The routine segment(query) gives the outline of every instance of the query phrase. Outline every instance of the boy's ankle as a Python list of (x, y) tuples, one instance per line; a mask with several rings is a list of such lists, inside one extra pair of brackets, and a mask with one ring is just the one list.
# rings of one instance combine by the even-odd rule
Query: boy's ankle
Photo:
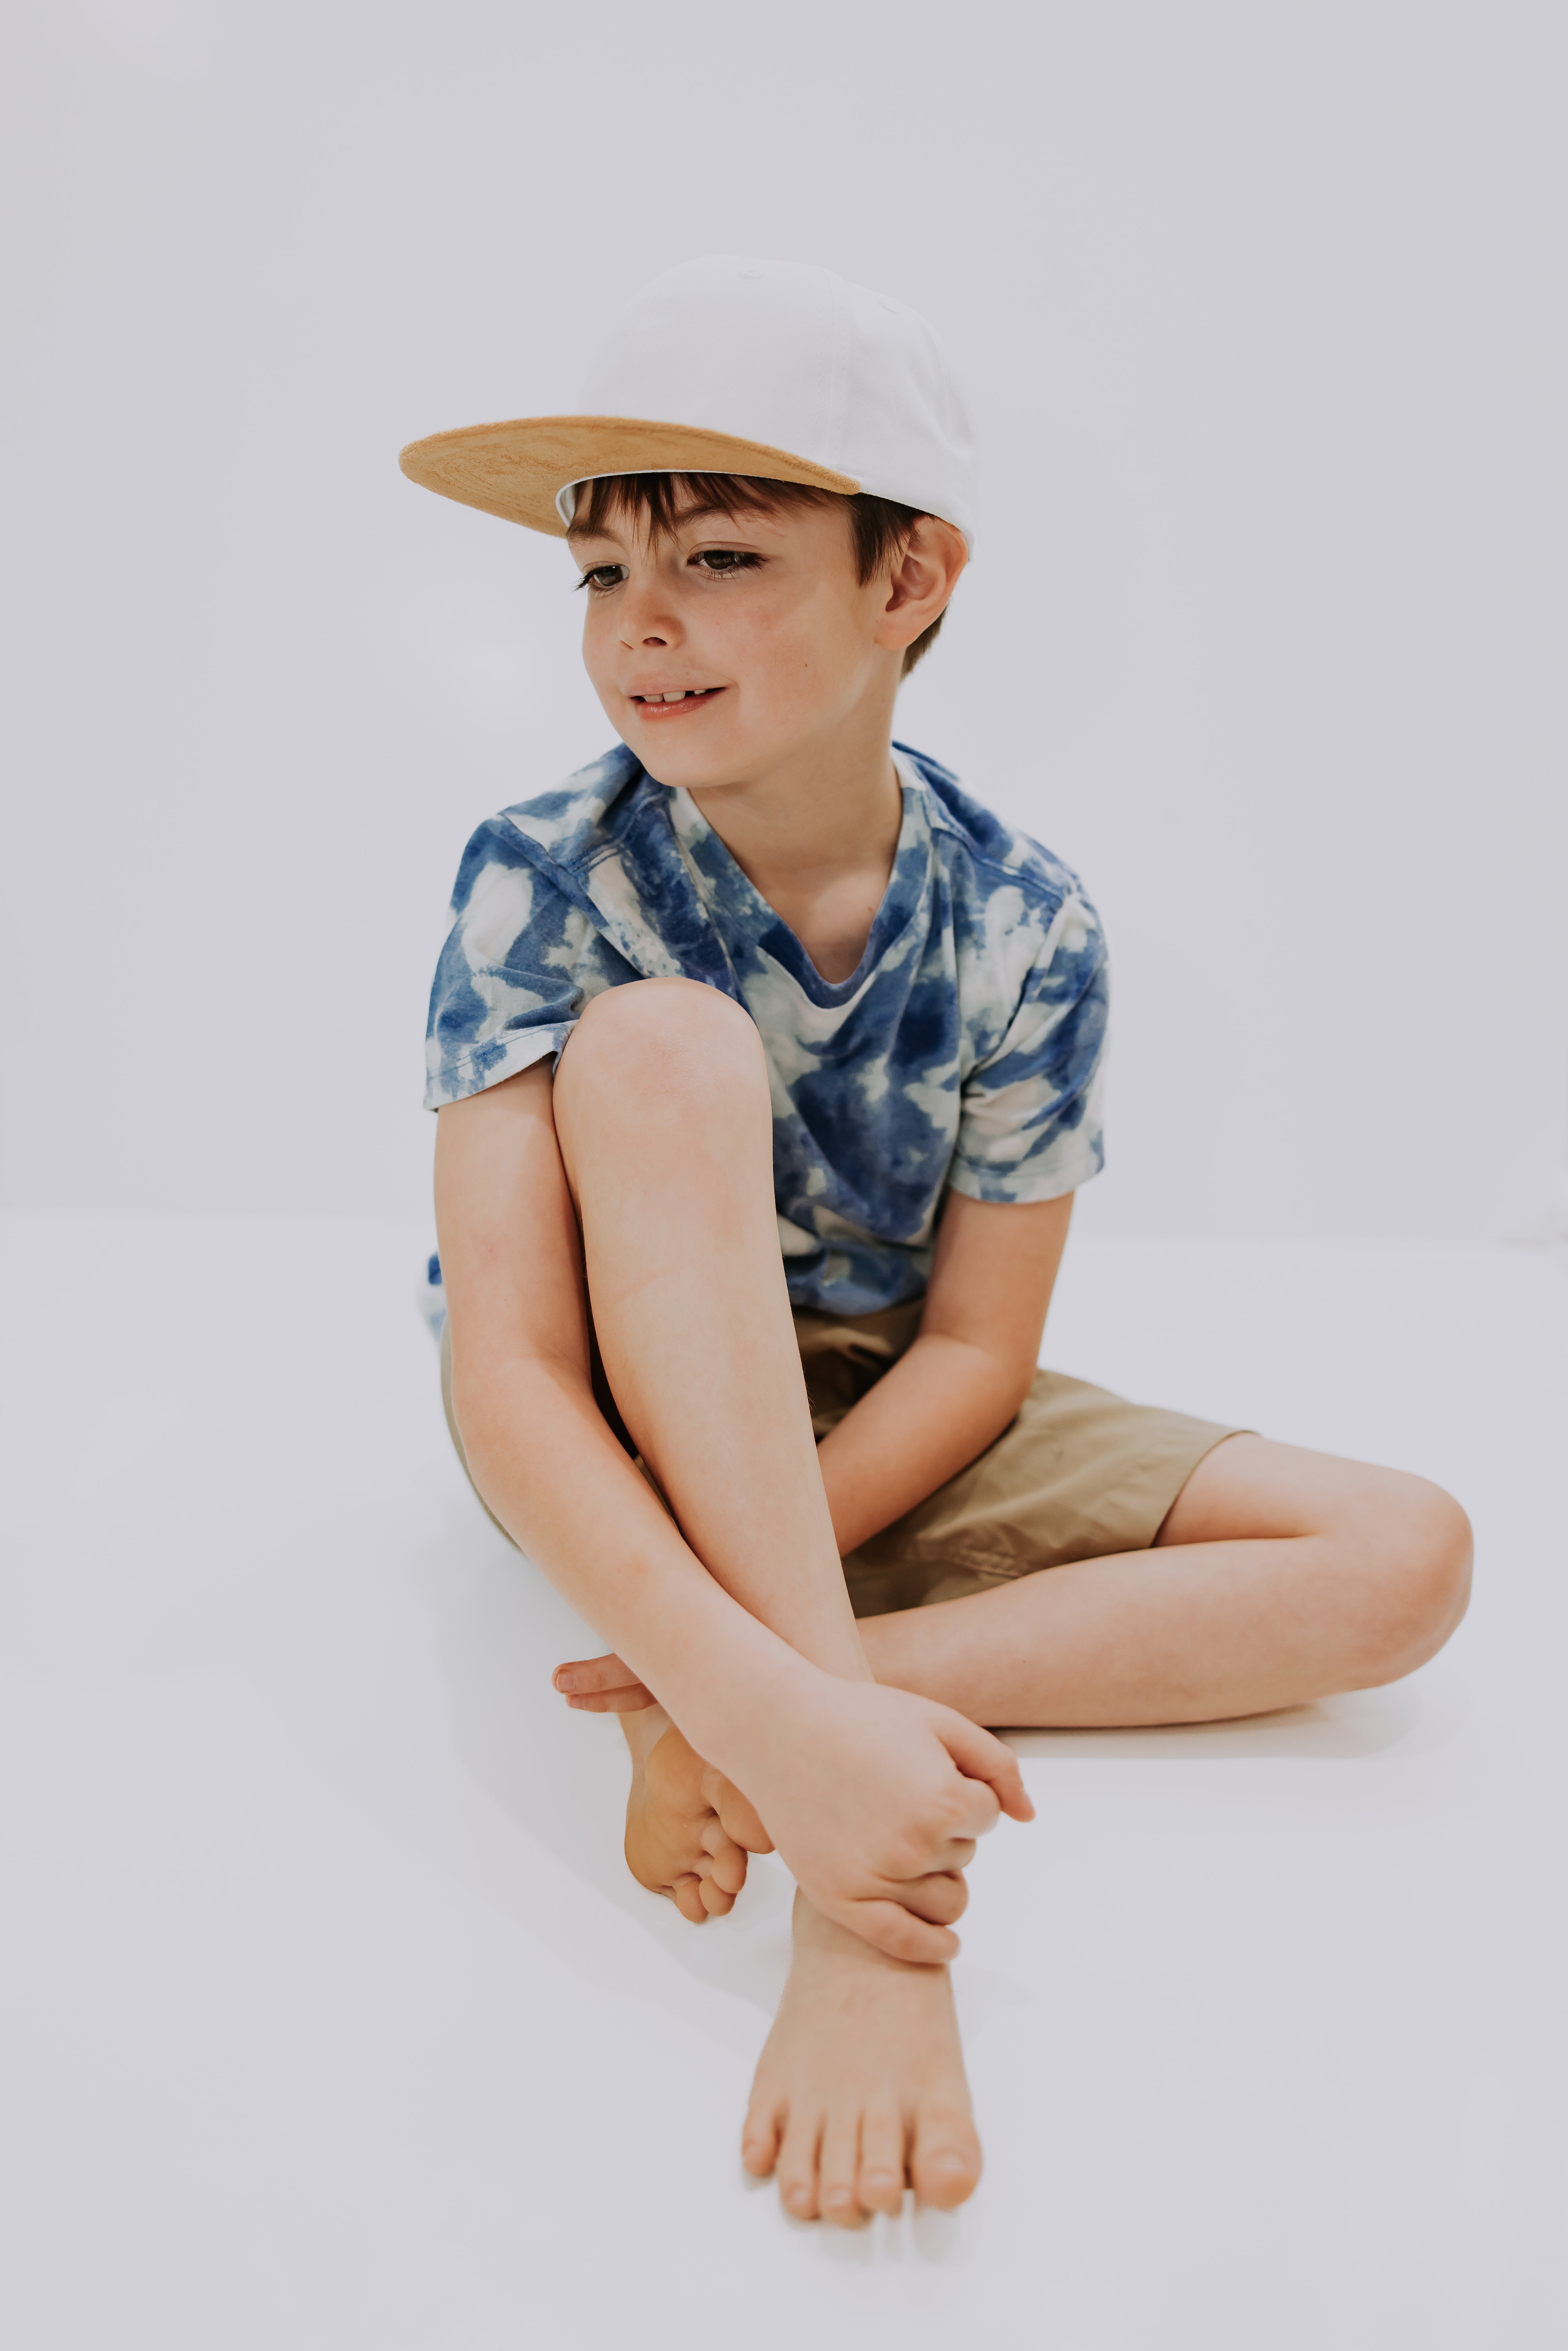
[(635, 1769), (640, 1771), (645, 1767), (648, 1756), (665, 1732), (673, 1728), (671, 1719), (663, 1708), (655, 1706), (621, 1714), (618, 1718)]

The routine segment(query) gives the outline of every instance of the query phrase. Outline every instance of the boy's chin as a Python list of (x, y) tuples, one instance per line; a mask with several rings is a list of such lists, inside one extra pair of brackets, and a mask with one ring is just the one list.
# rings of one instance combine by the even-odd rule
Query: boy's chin
[[(636, 722), (619, 730), (649, 775), (669, 787), (696, 789), (715, 787), (754, 773), (768, 762), (760, 748), (741, 739), (743, 730), (713, 725), (706, 713), (701, 718), (666, 727)], [(704, 730), (704, 739), (695, 739), (699, 727)]]

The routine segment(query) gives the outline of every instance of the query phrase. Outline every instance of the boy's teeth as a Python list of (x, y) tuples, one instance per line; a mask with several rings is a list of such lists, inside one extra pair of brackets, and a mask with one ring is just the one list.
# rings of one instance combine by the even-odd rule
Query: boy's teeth
[(678, 692), (664, 694), (662, 698), (667, 704), (680, 701), (685, 698), (685, 689)]

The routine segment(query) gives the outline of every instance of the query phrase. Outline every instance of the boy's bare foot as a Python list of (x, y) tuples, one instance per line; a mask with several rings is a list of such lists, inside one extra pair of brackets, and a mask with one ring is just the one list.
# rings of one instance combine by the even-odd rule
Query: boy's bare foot
[(632, 1780), (628, 1802), (624, 1849), (628, 1865), (640, 1885), (670, 1896), (685, 1918), (698, 1924), (729, 1911), (747, 1877), (747, 1850), (768, 1852), (772, 1846), (746, 1801), (689, 1744), (660, 1708), (651, 1708), (621, 1718), (632, 1758)]
[(896, 2212), (907, 2181), (923, 2199), (949, 2210), (972, 2194), (981, 2169), (947, 1969), (894, 1960), (796, 1896), (793, 1964), (777, 2018), (758, 2065), (743, 2137), (743, 2163), (758, 2178), (777, 2170), (781, 2199), (790, 2214), (858, 2227), (873, 2212)]

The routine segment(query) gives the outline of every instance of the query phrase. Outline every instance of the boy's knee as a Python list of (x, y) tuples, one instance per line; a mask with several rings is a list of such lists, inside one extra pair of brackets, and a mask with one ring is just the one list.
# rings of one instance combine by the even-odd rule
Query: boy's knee
[(1462, 1620), (1469, 1597), (1473, 1547), (1472, 1531), (1465, 1511), (1448, 1493), (1423, 1479), (1392, 1473), (1375, 1537), (1363, 1672), (1357, 1677), (1358, 1687), (1375, 1687), (1415, 1670), (1440, 1649)]
[(716, 988), (681, 977), (635, 981), (606, 990), (588, 1002), (570, 1040), (563, 1066), (571, 1063), (575, 1079), (592, 1078), (613, 1086), (621, 1097), (651, 1092), (665, 1102), (768, 1089), (767, 1070), (759, 1035), (748, 1014)]

